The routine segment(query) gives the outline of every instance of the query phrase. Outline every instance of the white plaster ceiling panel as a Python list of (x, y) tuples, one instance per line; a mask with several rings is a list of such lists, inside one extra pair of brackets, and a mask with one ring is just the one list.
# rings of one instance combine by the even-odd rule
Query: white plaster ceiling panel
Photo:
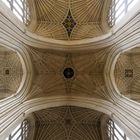
[(35, 31), (36, 34), (46, 37), (51, 38), (63, 40), (72, 40), (88, 38), (95, 37), (100, 35), (104, 33), (101, 26), (101, 19), (103, 10), (104, 2), (105, 1), (99, 0), (50, 0), (35, 0), (35, 5), (37, 17), (37, 25)]
[(83, 52), (76, 53), (53, 51), (54, 52), (47, 50), (39, 49), (30, 47), (30, 53), (34, 68), (34, 73), (35, 73), (33, 85), (31, 92), (29, 93), (27, 97), (28, 99), (41, 97), (63, 95), (74, 95), (79, 96), (83, 95), (84, 96), (95, 97), (99, 98), (108, 99), (110, 98), (106, 91), (104, 80), (103, 72), (108, 50), (106, 49)]
[(114, 76), (115, 74), (115, 79), (117, 86), (121, 93), (123, 95), (127, 96), (127, 97), (132, 99), (138, 101), (140, 97), (140, 62), (139, 64), (140, 56), (140, 50), (139, 52), (137, 48), (135, 49), (131, 49), (133, 50), (124, 53), (120, 55), (118, 59), (116, 64), (115, 69)]
[(84, 108), (77, 107), (71, 106), (61, 106), (63, 107), (58, 107), (47, 109), (41, 110), (34, 113), (35, 121), (35, 133), (34, 140), (101, 140), (100, 120), (103, 113), (98, 112), (96, 111)]

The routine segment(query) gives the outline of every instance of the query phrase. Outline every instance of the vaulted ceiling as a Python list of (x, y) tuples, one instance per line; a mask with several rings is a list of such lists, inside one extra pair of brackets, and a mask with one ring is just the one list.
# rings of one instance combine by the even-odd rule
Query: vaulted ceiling
[(18, 57), (17, 53), (11, 50), (0, 46), (0, 99), (5, 98), (13, 94), (15, 94), (19, 87), (21, 82), (23, 73), (22, 68), (22, 67), (19, 56)]
[(101, 118), (103, 115), (103, 113), (89, 109), (71, 106), (61, 106), (63, 107), (58, 107), (47, 109), (41, 110), (34, 113), (35, 123), (35, 133), (34, 140), (101, 140)]
[[(109, 100), (110, 98), (106, 91), (106, 88), (104, 80), (104, 75), (103, 73), (104, 67), (109, 49), (110, 48), (99, 49), (91, 51), (70, 52), (64, 51), (66, 52), (60, 51), (52, 51), (45, 49), (41, 49), (30, 47), (29, 51), (30, 53), (34, 69), (34, 77), (33, 84), (31, 92), (27, 94), (27, 99), (31, 99), (35, 98), (53, 96), (64, 95), (85, 96), (92, 97)], [(72, 78), (71, 76), (72, 73)]]
[(95, 37), (104, 34), (106, 29), (102, 28), (102, 24), (107, 24), (107, 18), (106, 16), (108, 12), (108, 7), (104, 7), (107, 5), (104, 3), (108, 2), (106, 0), (102, 1), (102, 0), (55, 0), (35, 0), (35, 6), (37, 18), (37, 23), (35, 31), (36, 34), (49, 38), (59, 39), (64, 40), (74, 40)]
[(133, 49), (121, 54), (119, 57), (115, 67), (115, 78), (117, 86), (121, 93), (123, 95), (127, 96), (127, 97), (137, 101), (140, 102), (140, 60), (140, 49), (138, 48), (134, 48), (136, 49)]

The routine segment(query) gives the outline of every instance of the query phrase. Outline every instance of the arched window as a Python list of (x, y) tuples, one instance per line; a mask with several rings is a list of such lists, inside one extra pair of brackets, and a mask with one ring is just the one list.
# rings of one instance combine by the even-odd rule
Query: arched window
[(112, 0), (112, 1), (109, 13), (109, 18), (108, 22), (111, 27), (116, 24), (116, 23), (120, 21), (120, 18), (121, 20), (123, 16), (124, 17), (127, 12), (130, 11), (133, 6), (137, 4), (136, 3), (139, 1), (137, 0)]
[(130, 140), (123, 131), (116, 123), (111, 120), (109, 120), (107, 125), (108, 127), (107, 126), (108, 130), (108, 134), (109, 140)]
[(5, 140), (26, 140), (28, 136), (29, 128), (29, 124), (27, 120), (24, 120), (22, 123), (17, 126)]
[(28, 23), (29, 25), (30, 19), (30, 13), (29, 9), (28, 0), (2, 0), (6, 5), (7, 7), (11, 9), (14, 14), (15, 14), (18, 19), (27, 25)]

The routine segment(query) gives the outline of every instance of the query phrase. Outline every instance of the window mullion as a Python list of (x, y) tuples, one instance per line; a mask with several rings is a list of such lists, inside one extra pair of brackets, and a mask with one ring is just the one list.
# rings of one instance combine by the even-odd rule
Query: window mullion
[[(117, 140), (115, 139), (119, 140), (121, 139), (122, 140), (127, 140), (127, 136), (126, 135), (122, 130), (116, 123), (111, 120), (109, 120), (107, 126), (108, 130), (107, 128), (108, 132), (108, 134), (107, 132), (109, 140)], [(121, 133), (122, 131), (122, 135)]]
[(115, 127), (115, 130), (123, 137), (125, 136), (121, 134), (119, 130)]
[(25, 20), (26, 18), (25, 12), (26, 10), (25, 4), (26, 6), (26, 2), (27, 1), (23, 0), (23, 22), (25, 22), (24, 18)]
[(11, 9), (13, 12), (13, 0), (11, 0), (10, 6), (11, 4)]
[[(8, 140), (20, 140), (18, 139), (23, 140), (24, 140), (28, 138), (29, 130), (29, 124), (27, 120), (25, 120), (19, 125), (21, 126), (17, 129), (18, 126), (12, 131), (13, 135), (11, 134), (8, 136)], [(6, 140), (7, 140), (7, 138), (5, 139)]]
[(20, 126), (18, 130), (17, 128), (17, 130), (12, 136), (11, 134), (12, 139), (18, 132), (19, 131), (23, 128)]
[(112, 122), (113, 124), (113, 140), (115, 139), (115, 132), (114, 129), (115, 131), (115, 126), (114, 122)]
[(129, 1), (125, 0), (125, 13), (127, 13), (128, 7), (128, 2)]
[(126, 135), (124, 135), (124, 140), (127, 140)]
[(12, 140), (12, 137), (10, 133), (9, 138), (9, 140)]
[(29, 25), (30, 18), (30, 14), (28, 2), (27, 0), (3, 0), (3, 1), (7, 6), (10, 10), (11, 8), (11, 10), (17, 18), (27, 25), (28, 23)]
[(111, 7), (110, 7), (108, 23), (110, 26), (111, 27), (113, 26), (124, 17), (129, 10), (135, 5), (138, 0), (137, 1), (133, 0), (132, 1), (124, 0), (112, 0)]

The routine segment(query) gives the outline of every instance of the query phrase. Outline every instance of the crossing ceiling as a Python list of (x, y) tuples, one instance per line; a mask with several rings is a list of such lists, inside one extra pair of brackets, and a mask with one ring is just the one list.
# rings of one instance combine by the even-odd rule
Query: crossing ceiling
[(109, 95), (107, 93), (105, 84), (104, 80), (104, 76), (103, 72), (107, 56), (109, 49), (100, 49), (91, 51), (73, 52), (69, 52), (53, 51), (42, 49), (34, 48), (30, 47), (29, 51), (30, 53), (34, 69), (34, 77), (33, 84), (31, 92), (27, 95), (27, 98), (30, 99), (42, 97), (46, 97), (62, 95), (69, 96), (69, 95), (80, 96), (92, 97), (109, 100), (110, 99)]

